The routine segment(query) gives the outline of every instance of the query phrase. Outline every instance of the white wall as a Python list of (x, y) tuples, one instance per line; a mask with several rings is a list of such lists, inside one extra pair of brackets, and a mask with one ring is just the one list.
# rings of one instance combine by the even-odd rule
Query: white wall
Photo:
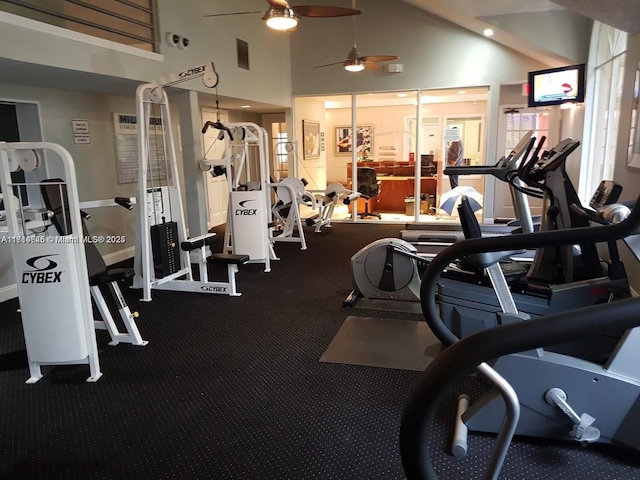
[[(292, 34), (292, 82), (294, 95), (436, 88), (456, 86), (493, 85), (514, 81), (524, 81), (528, 71), (547, 66), (482, 36), (473, 33), (404, 2), (384, 0), (368, 0), (361, 5), (362, 15), (355, 17), (357, 29), (357, 44), (361, 55), (376, 55), (381, 54), (398, 55), (404, 67), (404, 73), (386, 73), (381, 70), (369, 70), (356, 74), (347, 74), (340, 65), (322, 68), (315, 66), (337, 61), (346, 57), (353, 43), (352, 18), (303, 20), (303, 25)], [(328, 3), (323, 0), (317, 3)]]
[(504, 31), (511, 33), (530, 44), (535, 45), (566, 58), (569, 62), (580, 63), (586, 63), (588, 58), (589, 40), (593, 21), (585, 16), (566, 10), (549, 10), (551, 11), (531, 12), (478, 17), (479, 19), (491, 24)]
[[(244, 0), (241, 5), (221, 0), (190, 0), (183, 2), (172, 0), (158, 0), (159, 34), (162, 41), (159, 55), (90, 37), (0, 12), (0, 65), (12, 67), (14, 71), (0, 73), (0, 81), (16, 78), (17, 72), (26, 64), (46, 66), (68, 72), (60, 78), (43, 79), (25, 75), (22, 83), (43, 86), (48, 84), (56, 87), (92, 90), (94, 86), (82, 84), (73, 79), (75, 74), (91, 74), (140, 82), (151, 81), (206, 62), (214, 62), (220, 76), (219, 95), (285, 106), (291, 106), (291, 94), (289, 36), (276, 33), (265, 27), (259, 15), (242, 15), (227, 17), (203, 18), (204, 14), (228, 12), (235, 9), (248, 10), (264, 10), (263, 0)], [(250, 70), (237, 68), (236, 37), (249, 43)], [(164, 39), (168, 31), (190, 38), (191, 44), (186, 50), (169, 47)], [(189, 89), (211, 93), (198, 81), (192, 81), (182, 85)], [(55, 80), (57, 85), (50, 84)]]
[[(167, 48), (165, 43), (162, 48), (162, 52), (165, 57), (164, 63), (173, 71), (179, 71), (204, 61), (213, 61), (221, 77), (218, 89), (220, 95), (286, 106), (291, 106), (291, 67), (288, 35), (273, 31), (265, 26), (258, 14), (203, 18), (203, 15), (243, 11), (265, 11), (265, 4), (264, 0), (248, 0), (230, 2), (223, 0), (158, 0), (160, 33), (173, 32), (188, 37), (193, 42), (187, 50)], [(236, 44), (237, 38), (248, 42), (250, 71), (237, 67)]]

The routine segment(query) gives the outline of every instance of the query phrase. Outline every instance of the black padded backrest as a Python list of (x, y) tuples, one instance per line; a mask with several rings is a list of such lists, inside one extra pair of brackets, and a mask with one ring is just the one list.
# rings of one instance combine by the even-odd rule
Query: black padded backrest
[[(44, 180), (40, 185), (41, 194), (46, 207), (53, 215), (51, 220), (59, 235), (68, 235), (72, 233), (71, 222), (68, 203), (68, 198), (66, 184), (62, 179), (56, 178), (52, 179)], [(107, 272), (107, 267), (102, 256), (97, 249), (94, 243), (90, 242), (90, 238), (84, 220), (82, 220), (82, 234), (85, 238), (84, 246), (88, 273), (90, 277)]]
[(467, 197), (468, 196), (462, 195), (458, 210), (459, 216), (465, 239), (481, 238), (482, 237), (480, 226)]
[(67, 235), (72, 233), (71, 221), (69, 215), (68, 203), (67, 198), (68, 198), (66, 185), (62, 179), (55, 178), (42, 181), (40, 188), (42, 197), (46, 207), (53, 215), (51, 220), (59, 235)]
[(366, 196), (376, 196), (379, 192), (379, 187), (377, 183), (377, 177), (376, 172), (374, 168), (366, 167), (357, 167), (357, 178), (358, 192)]

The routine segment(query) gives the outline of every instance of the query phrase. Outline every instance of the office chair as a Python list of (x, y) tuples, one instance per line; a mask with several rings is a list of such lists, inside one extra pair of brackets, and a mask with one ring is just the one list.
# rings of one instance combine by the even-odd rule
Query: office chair
[(369, 211), (369, 199), (376, 197), (380, 194), (380, 182), (378, 182), (376, 172), (374, 168), (366, 167), (357, 167), (357, 190), (365, 199), (365, 212), (357, 214), (361, 218), (376, 217), (380, 219), (381, 214)]

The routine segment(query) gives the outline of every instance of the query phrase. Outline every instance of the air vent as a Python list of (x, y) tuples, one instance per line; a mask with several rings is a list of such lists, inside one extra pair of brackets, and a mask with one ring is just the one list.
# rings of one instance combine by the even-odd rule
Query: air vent
[(249, 58), (248, 43), (240, 39), (236, 39), (237, 41), (237, 58), (238, 68), (249, 70)]

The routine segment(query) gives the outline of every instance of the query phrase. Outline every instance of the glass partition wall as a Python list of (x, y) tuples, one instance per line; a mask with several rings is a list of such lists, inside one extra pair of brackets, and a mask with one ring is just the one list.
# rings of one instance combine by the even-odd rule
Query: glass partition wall
[[(329, 184), (336, 182), (362, 193), (362, 197), (348, 206), (337, 205), (332, 219), (345, 221), (423, 222), (457, 220), (455, 211), (452, 215), (438, 208), (440, 195), (449, 190), (449, 179), (443, 173), (446, 161), (445, 133), (454, 126), (459, 127), (465, 146), (465, 163), (476, 165), (485, 163), (484, 153), (485, 133), (484, 122), (486, 111), (488, 88), (474, 87), (466, 91), (456, 90), (405, 91), (363, 94), (299, 97), (295, 99), (295, 129), (300, 151), (295, 175), (308, 181), (308, 189), (321, 193)], [(305, 124), (320, 124), (320, 149), (317, 157), (305, 158), (302, 148)], [(461, 185), (470, 184), (482, 194), (484, 187), (481, 180), (470, 178), (459, 181)]]

